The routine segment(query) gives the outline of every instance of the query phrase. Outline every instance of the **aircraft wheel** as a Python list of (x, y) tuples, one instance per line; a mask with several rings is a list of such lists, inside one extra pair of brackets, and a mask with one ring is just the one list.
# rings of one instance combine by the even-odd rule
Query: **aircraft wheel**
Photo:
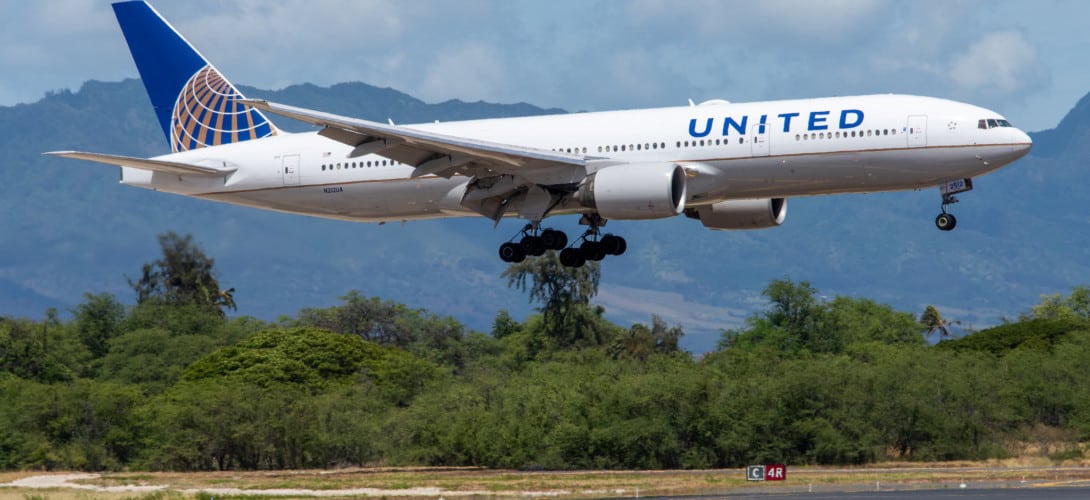
[(520, 247), (526, 255), (533, 256), (538, 256), (543, 255), (546, 250), (546, 247), (541, 237), (535, 236), (525, 236), (520, 242)]
[(511, 242), (503, 243), (499, 248), (499, 255), (502, 261), (512, 263), (522, 262), (526, 258), (526, 253), (522, 250), (521, 246)]
[(627, 247), (625, 240), (621, 237), (607, 233), (600, 241), (601, 246), (607, 255), (622, 255), (625, 251)]
[(552, 229), (546, 229), (541, 233), (540, 237), (546, 249), (551, 250), (563, 250), (567, 245), (568, 239), (565, 233), (561, 231)]
[(617, 249), (613, 255), (618, 256), (622, 255), (626, 252), (627, 248), (627, 242), (623, 237), (617, 236), (618, 242)]
[(936, 217), (935, 223), (938, 228), (943, 231), (951, 231), (956, 227), (957, 221), (953, 214), (943, 213)]
[(576, 268), (580, 267), (585, 263), (585, 259), (580, 251), (575, 248), (566, 248), (560, 251), (559, 257), (560, 261), (563, 266)]
[(602, 261), (606, 255), (605, 249), (600, 242), (585, 240), (580, 247), (580, 253), (589, 261)]

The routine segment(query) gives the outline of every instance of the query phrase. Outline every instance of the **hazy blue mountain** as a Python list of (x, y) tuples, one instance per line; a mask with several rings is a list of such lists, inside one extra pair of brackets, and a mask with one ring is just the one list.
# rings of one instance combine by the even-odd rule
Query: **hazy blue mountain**
[[(119, 186), (117, 168), (40, 156), (41, 151), (76, 149), (145, 156), (164, 153), (167, 147), (139, 80), (114, 83), (88, 82), (77, 92), (55, 92), (35, 103), (0, 108), (0, 232), (0, 314), (40, 316), (46, 307), (67, 308), (79, 302), (83, 293), (105, 291), (133, 300), (124, 276), (157, 256), (156, 234), (169, 230), (192, 234), (217, 262), (221, 284), (236, 287), (240, 313), (271, 319), (304, 307), (333, 305), (350, 288), (456, 317), (476, 329), (487, 330), (497, 311), (509, 308), (518, 318), (530, 311), (524, 294), (507, 288), (495, 248), (522, 227), (518, 220), (505, 220), (495, 229), (484, 219), (456, 219), (384, 225), (348, 223), (259, 211)], [(951, 209), (960, 221), (956, 231), (944, 234), (933, 227), (941, 198), (936, 191), (792, 199), (784, 227), (756, 232), (714, 232), (687, 218), (641, 223), (611, 221), (606, 228), (629, 239), (629, 254), (605, 260), (600, 301), (620, 324), (648, 320), (652, 311), (686, 326), (685, 346), (697, 352), (712, 348), (719, 330), (739, 324), (749, 314), (764, 307), (759, 291), (774, 277), (809, 280), (829, 297), (840, 294), (869, 297), (915, 313), (934, 303), (947, 317), (980, 327), (1026, 310), (1044, 293), (1067, 292), (1071, 286), (1090, 282), (1090, 212), (1082, 207), (1087, 177), (1080, 161), (1090, 154), (1090, 97), (1082, 99), (1056, 129), (1033, 134), (1036, 145), (1030, 156), (1008, 168), (975, 181), (976, 188)], [(275, 91), (242, 88), (249, 96), (370, 119), (403, 123), (562, 112), (522, 104), (506, 105), (452, 101), (432, 105), (394, 90), (347, 82), (327, 88), (306, 84)], [(573, 235), (579, 230), (574, 216), (548, 221)], [(288, 130), (307, 130), (307, 126), (278, 119), (276, 124)]]

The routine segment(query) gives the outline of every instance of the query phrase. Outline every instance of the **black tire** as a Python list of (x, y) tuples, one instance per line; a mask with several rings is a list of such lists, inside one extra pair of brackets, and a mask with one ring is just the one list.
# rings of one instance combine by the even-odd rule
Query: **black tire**
[(568, 239), (565, 233), (561, 231), (552, 229), (547, 229), (541, 232), (540, 237), (547, 250), (562, 250), (567, 246)]
[(627, 242), (623, 237), (617, 236), (618, 243), (616, 251), (613, 255), (618, 256), (622, 255), (626, 252), (627, 248)]
[(956, 227), (957, 223), (956, 217), (954, 215), (946, 213), (942, 213), (937, 216), (935, 222), (937, 228), (943, 231), (951, 231)]
[(502, 261), (510, 263), (515, 263), (523, 261), (525, 258), (525, 253), (522, 249), (521, 246), (511, 242), (503, 243), (499, 248), (499, 255)]
[(580, 247), (580, 252), (585, 259), (589, 261), (602, 261), (606, 255), (605, 249), (601, 243), (599, 242), (589, 240), (585, 240)]
[(622, 255), (625, 251), (627, 247), (626, 241), (621, 237), (611, 234), (606, 234), (599, 242), (607, 255)]
[(582, 266), (585, 262), (585, 260), (578, 249), (572, 248), (566, 248), (561, 250), (559, 256), (560, 261), (563, 266), (577, 268)]
[(519, 245), (525, 254), (531, 256), (538, 256), (543, 255), (546, 249), (542, 238), (537, 236), (526, 236), (521, 240)]

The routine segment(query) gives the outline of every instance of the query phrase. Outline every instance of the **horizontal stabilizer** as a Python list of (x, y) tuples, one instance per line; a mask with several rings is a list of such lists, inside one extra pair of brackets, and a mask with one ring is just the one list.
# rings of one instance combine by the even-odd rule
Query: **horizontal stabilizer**
[(178, 162), (95, 153), (72, 151), (59, 151), (43, 153), (47, 155), (90, 161), (100, 163), (178, 175), (215, 176), (222, 176), (234, 172), (236, 168), (218, 168), (194, 165)]

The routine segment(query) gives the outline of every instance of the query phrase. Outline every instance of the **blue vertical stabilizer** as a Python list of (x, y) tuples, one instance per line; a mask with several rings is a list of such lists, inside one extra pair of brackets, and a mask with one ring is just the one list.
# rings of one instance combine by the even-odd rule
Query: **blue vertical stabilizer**
[(113, 3), (114, 11), (155, 111), (173, 152), (178, 152), (207, 146), (238, 142), (277, 134), (275, 126), (260, 112), (237, 103), (244, 96), (193, 48), (157, 11), (143, 0)]

